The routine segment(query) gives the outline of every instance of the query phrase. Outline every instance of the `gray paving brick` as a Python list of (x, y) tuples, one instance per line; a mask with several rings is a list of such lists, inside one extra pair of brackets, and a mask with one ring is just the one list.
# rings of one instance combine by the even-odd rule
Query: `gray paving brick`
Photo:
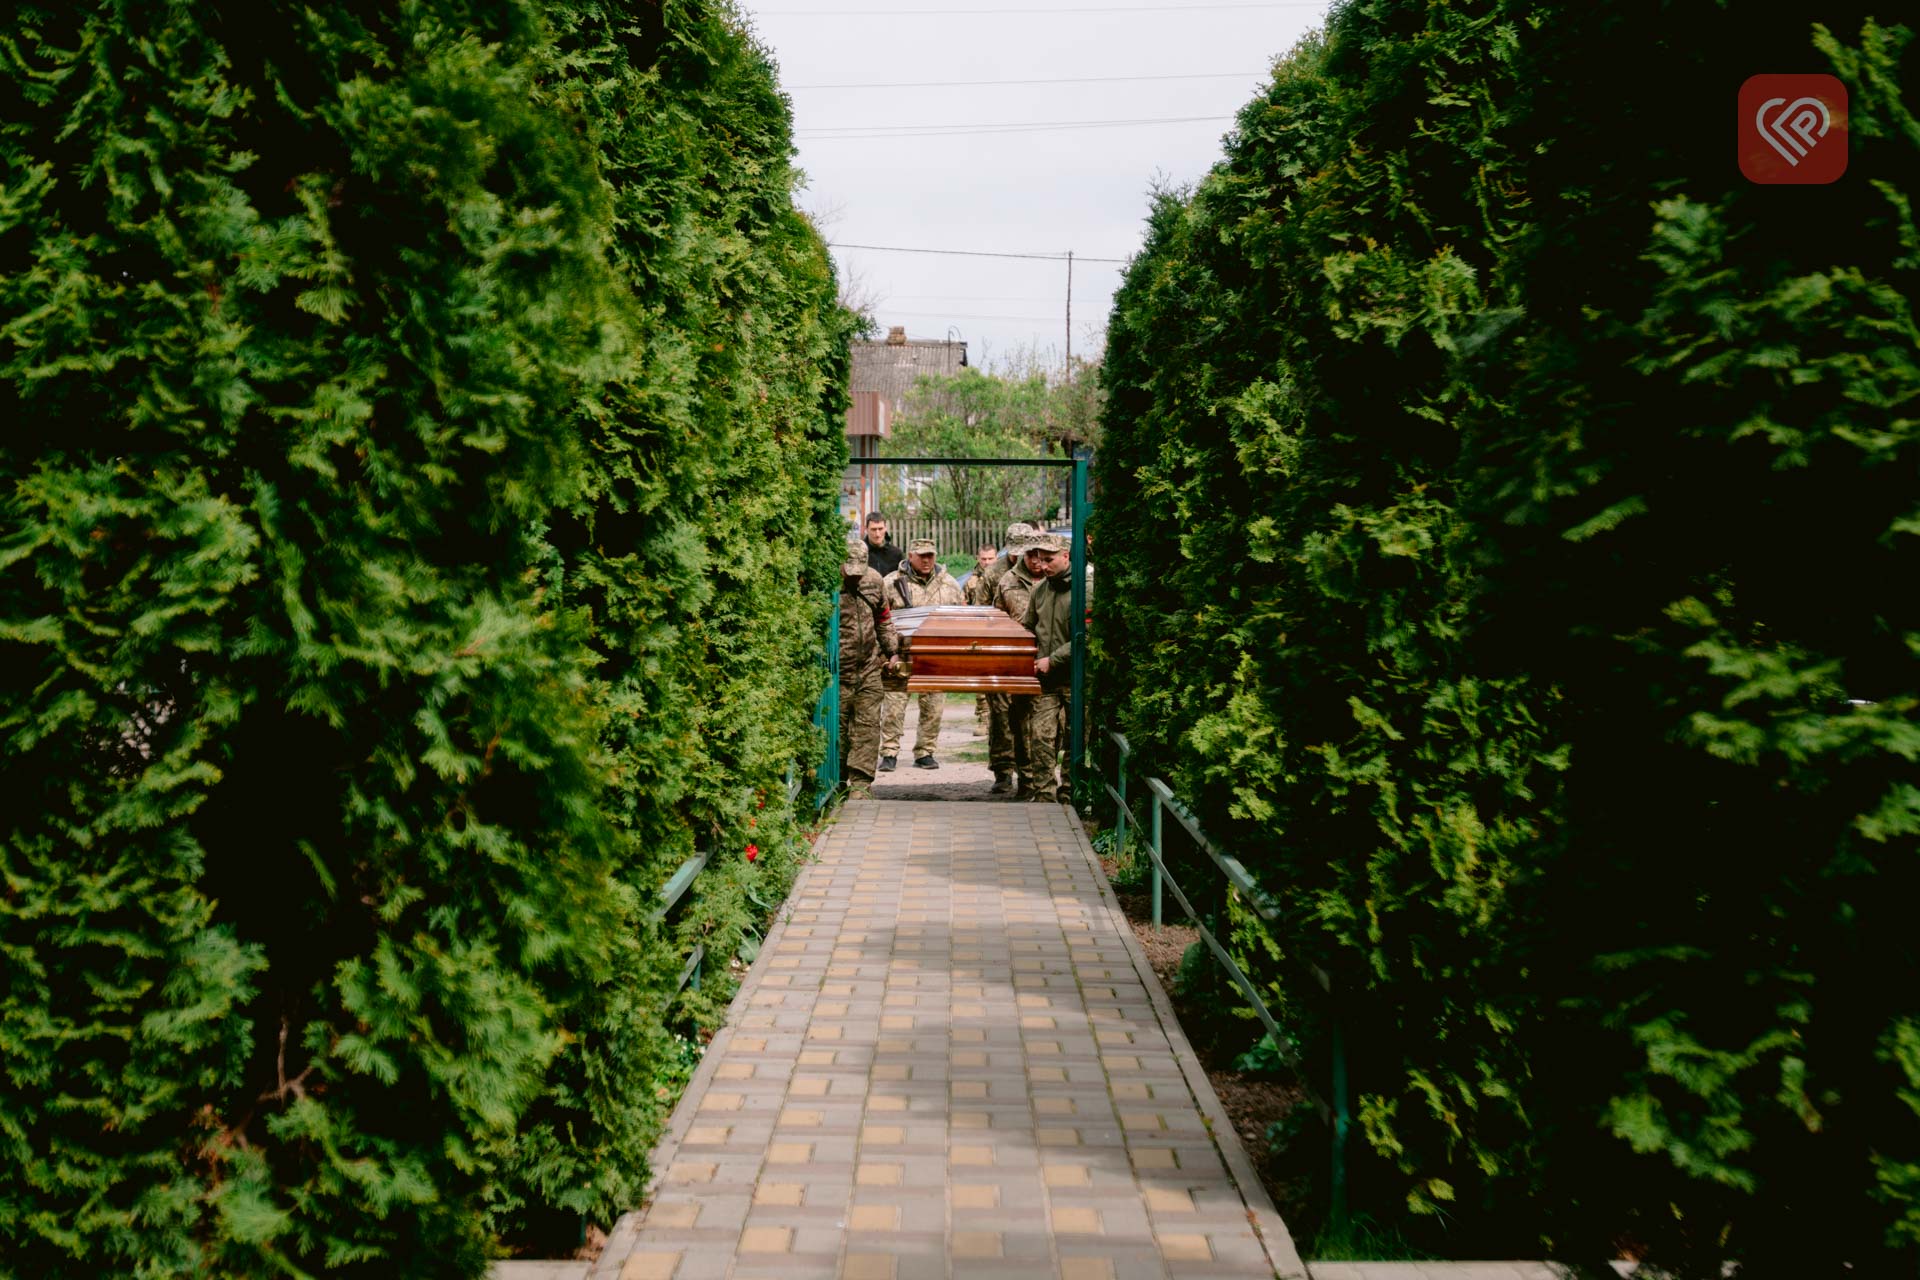
[(674, 1280), (711, 1276), (935, 1278), (1167, 1280), (1176, 1274), (1269, 1278), (1274, 1270), (1182, 1073), (1192, 1051), (1160, 1025), (1155, 979), (1136, 963), (1077, 824), (1054, 805), (854, 801), (823, 838), (745, 983), (717, 1052), (677, 1111), (654, 1202), (596, 1265), (594, 1280), (613, 1280), (637, 1254), (678, 1254)]

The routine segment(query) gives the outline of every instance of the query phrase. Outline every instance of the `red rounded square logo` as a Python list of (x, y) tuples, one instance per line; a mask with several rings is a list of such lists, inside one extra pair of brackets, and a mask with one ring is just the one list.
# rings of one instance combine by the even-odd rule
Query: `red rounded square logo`
[(1738, 95), (1738, 163), (1743, 176), (1756, 184), (1828, 184), (1843, 176), (1848, 164), (1847, 90), (1839, 79), (1825, 74), (1757, 74), (1743, 83)]

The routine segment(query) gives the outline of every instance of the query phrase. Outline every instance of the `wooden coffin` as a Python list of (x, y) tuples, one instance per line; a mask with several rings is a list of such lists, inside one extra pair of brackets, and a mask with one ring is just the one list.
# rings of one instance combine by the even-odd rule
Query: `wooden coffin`
[(893, 611), (892, 620), (901, 637), (906, 668), (904, 681), (890, 680), (888, 686), (914, 693), (946, 691), (1037, 694), (1041, 688), (1033, 670), (1038, 651), (1034, 635), (999, 609), (987, 606), (939, 605)]

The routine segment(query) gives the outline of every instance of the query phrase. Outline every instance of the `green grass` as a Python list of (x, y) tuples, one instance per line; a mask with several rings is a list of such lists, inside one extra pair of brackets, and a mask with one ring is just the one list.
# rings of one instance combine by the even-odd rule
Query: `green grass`
[(1134, 888), (1143, 886), (1150, 882), (1152, 864), (1144, 846), (1130, 839), (1123, 842), (1116, 839), (1117, 831), (1110, 827), (1096, 834), (1092, 843), (1097, 854), (1112, 858), (1115, 863), (1115, 872), (1110, 881), (1117, 888)]
[(1317, 1234), (1307, 1256), (1313, 1261), (1414, 1261), (1431, 1260), (1434, 1256), (1411, 1246), (1398, 1229), (1382, 1226), (1368, 1215), (1358, 1214), (1339, 1224), (1329, 1224)]

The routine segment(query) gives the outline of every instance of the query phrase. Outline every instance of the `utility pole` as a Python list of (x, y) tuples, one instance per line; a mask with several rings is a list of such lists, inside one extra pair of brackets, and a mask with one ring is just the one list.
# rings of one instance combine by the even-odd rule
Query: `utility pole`
[(1071, 383), (1073, 374), (1072, 361), (1072, 345), (1071, 336), (1073, 252), (1070, 248), (1066, 253), (1067, 271), (1065, 320), (1066, 335), (1065, 344), (1067, 381)]

